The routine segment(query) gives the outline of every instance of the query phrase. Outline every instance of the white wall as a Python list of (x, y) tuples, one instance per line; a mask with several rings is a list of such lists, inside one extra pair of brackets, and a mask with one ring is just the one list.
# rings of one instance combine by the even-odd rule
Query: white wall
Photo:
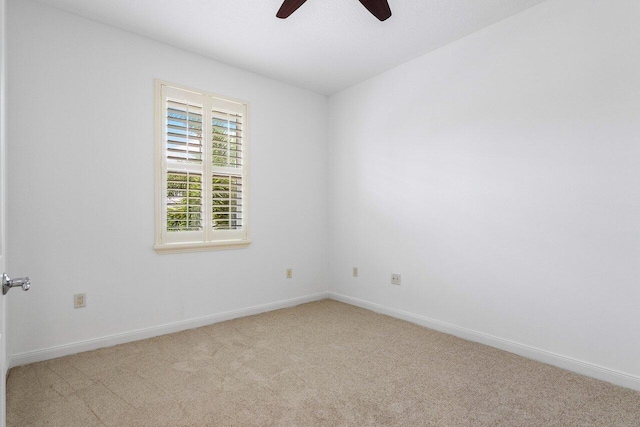
[[(8, 0), (9, 203), (9, 242), (13, 275), (31, 275), (33, 286), (29, 292), (13, 292), (9, 297), (11, 333), (9, 347), (11, 356), (81, 341), (318, 293), (327, 289), (327, 132), (328, 102), (327, 98), (29, 1)], [(246, 249), (158, 256), (154, 251), (154, 134), (153, 99), (154, 77), (251, 102), (251, 229), (252, 245)], [(73, 309), (73, 293), (87, 293), (87, 308)], [(285, 268), (293, 268), (294, 279), (285, 280)]]
[[(333, 292), (493, 336), (627, 374), (640, 381), (640, 77), (640, 3), (636, 0), (557, 0), (547, 2), (330, 97), (330, 256)], [(390, 286), (390, 273), (402, 273), (402, 286)], [(358, 266), (360, 278), (351, 277), (351, 267)]]

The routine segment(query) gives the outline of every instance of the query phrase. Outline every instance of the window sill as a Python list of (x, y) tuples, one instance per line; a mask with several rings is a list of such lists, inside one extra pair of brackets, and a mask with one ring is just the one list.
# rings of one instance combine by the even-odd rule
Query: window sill
[(215, 250), (236, 249), (246, 248), (251, 244), (251, 240), (229, 240), (225, 241), (207, 242), (188, 243), (154, 244), (154, 250), (159, 254), (181, 253), (186, 252), (195, 252)]

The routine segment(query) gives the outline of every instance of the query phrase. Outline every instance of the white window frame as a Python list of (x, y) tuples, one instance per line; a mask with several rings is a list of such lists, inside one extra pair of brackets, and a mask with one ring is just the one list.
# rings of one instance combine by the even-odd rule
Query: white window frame
[[(251, 242), (249, 236), (249, 103), (176, 84), (156, 79), (155, 84), (155, 203), (155, 239), (154, 250), (160, 254), (225, 249), (234, 249), (247, 247)], [(166, 131), (167, 125), (166, 102), (167, 97), (179, 98), (203, 105), (203, 148), (202, 165), (181, 164), (181, 172), (197, 172), (202, 174), (203, 231), (192, 231), (167, 232), (167, 211), (166, 207), (167, 193), (167, 172), (169, 171), (167, 157), (167, 140)], [(211, 164), (211, 142), (209, 117), (213, 106), (230, 110), (243, 112), (242, 143), (242, 164), (241, 173), (238, 173), (238, 168), (224, 168)], [(212, 230), (212, 191), (211, 182), (213, 174), (226, 172), (232, 175), (240, 175), (242, 179), (242, 230)], [(176, 171), (175, 166), (170, 169)]]

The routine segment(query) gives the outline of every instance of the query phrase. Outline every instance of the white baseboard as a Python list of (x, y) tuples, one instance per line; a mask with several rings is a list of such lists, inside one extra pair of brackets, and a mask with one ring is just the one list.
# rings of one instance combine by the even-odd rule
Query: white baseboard
[(545, 363), (587, 376), (639, 391), (640, 391), (640, 377), (624, 373), (597, 365), (537, 348), (458, 326), (422, 316), (333, 292), (329, 292), (329, 298), (410, 322), (471, 341), (480, 343), (516, 354), (531, 359)]
[(537, 348), (433, 319), (333, 292), (322, 292), (315, 294), (241, 309), (162, 325), (58, 346), (9, 356), (7, 363), (8, 368), (116, 345), (203, 326), (237, 318), (294, 306), (301, 304), (329, 298), (407, 321), (468, 340), (477, 342), (584, 375), (632, 389), (640, 391), (640, 377), (624, 373), (597, 365)]
[(26, 364), (43, 361), (78, 353), (140, 340), (208, 325), (224, 321), (294, 306), (328, 298), (328, 292), (322, 292), (316, 294), (235, 310), (207, 316), (131, 331), (53, 347), (9, 356), (8, 361), (9, 368)]

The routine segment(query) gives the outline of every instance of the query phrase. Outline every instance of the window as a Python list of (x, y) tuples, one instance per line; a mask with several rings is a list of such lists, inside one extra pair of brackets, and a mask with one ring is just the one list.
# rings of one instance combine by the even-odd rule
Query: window
[(248, 224), (248, 136), (247, 127), (248, 104), (156, 80), (156, 232), (154, 249), (160, 253), (241, 247), (249, 245)]

